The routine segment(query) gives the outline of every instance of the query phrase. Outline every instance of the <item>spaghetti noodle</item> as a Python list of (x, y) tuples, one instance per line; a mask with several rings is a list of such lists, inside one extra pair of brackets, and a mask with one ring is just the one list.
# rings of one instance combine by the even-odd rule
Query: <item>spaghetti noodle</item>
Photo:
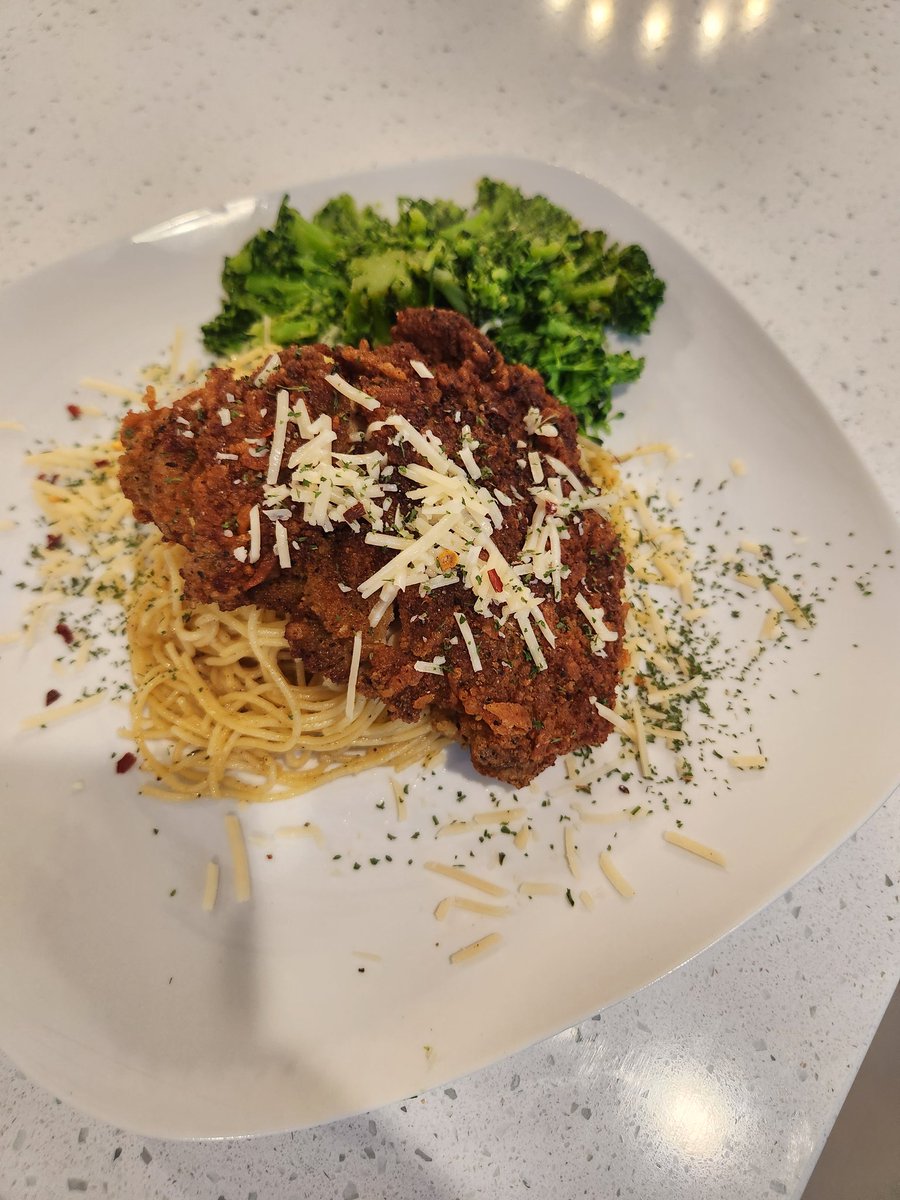
[(403, 767), (436, 753), (446, 742), (425, 719), (414, 725), (388, 718), (381, 701), (359, 697), (348, 714), (346, 688), (304, 676), (303, 665), (289, 655), (282, 618), (250, 605), (227, 613), (211, 604), (184, 607), (179, 569), (183, 552), (151, 532), (139, 550), (139, 582), (129, 606), (127, 632), (135, 688), (130, 704), (132, 735), (144, 766), (158, 781), (143, 790), (167, 799), (188, 799), (203, 795), (257, 802), (305, 792), (332, 779), (377, 766)]

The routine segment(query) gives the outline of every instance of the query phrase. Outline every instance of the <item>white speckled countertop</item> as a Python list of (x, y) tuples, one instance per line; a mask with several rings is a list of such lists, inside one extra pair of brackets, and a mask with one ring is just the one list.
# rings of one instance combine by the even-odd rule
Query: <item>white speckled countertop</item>
[[(490, 151), (525, 155), (582, 170), (651, 215), (705, 262), (773, 335), (833, 412), (895, 506), (900, 508), (897, 325), (898, 143), (900, 16), (895, 3), (854, 0), (514, 0), (354, 4), (347, 0), (247, 0), (222, 6), (209, 0), (7, 0), (0, 14), (0, 226), (3, 236), (0, 282), (183, 210), (330, 174), (421, 158)], [(410, 1197), (638, 1197), (642, 1199), (798, 1197), (900, 973), (900, 798), (894, 796), (846, 845), (781, 900), (690, 964), (601, 1016), (448, 1088), (354, 1119), (288, 1136), (236, 1142), (174, 1143), (135, 1138), (72, 1111), (0, 1062), (0, 1195), (6, 1200), (76, 1194), (179, 1200)]]

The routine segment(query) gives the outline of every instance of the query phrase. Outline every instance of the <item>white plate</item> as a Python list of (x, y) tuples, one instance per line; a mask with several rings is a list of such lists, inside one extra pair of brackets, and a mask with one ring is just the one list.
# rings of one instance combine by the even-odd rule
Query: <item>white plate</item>
[[(98, 709), (52, 731), (16, 732), (21, 713), (39, 709), (53, 675), (53, 635), (34, 647), (4, 646), (0, 655), (0, 889), (0, 1040), (19, 1066), (62, 1098), (109, 1121), (160, 1136), (229, 1135), (281, 1130), (331, 1119), (437, 1085), (565, 1027), (654, 980), (707, 946), (796, 881), (858, 827), (894, 786), (897, 754), (883, 724), (898, 702), (898, 588), (884, 551), (897, 543), (893, 522), (867, 474), (804, 382), (729, 295), (663, 231), (596, 183), (557, 168), (517, 160), (469, 159), (390, 169), (298, 188), (291, 198), (306, 212), (343, 188), (361, 200), (390, 202), (399, 194), (470, 197), (476, 177), (487, 172), (549, 195), (584, 221), (645, 245), (670, 291), (645, 350), (647, 373), (629, 392), (615, 446), (666, 438), (693, 456), (680, 465), (686, 524), (728, 550), (743, 536), (773, 543), (781, 569), (800, 573), (797, 590), (831, 589), (811, 635), (791, 634), (793, 650), (771, 656), (751, 696), (753, 732), (736, 729), (751, 750), (758, 736), (770, 765), (754, 775), (731, 772), (730, 789), (708, 782), (694, 791), (691, 808), (630, 825), (616, 843), (616, 859), (638, 894), (626, 904), (599, 877), (595, 852), (611, 837), (605, 826), (581, 833), (587, 881), (601, 896), (593, 913), (556, 899), (516, 900), (516, 914), (502, 923), (460, 913), (438, 925), (431, 909), (450, 889), (420, 867), (425, 857), (448, 859), (463, 843), (433, 842), (434, 822), (486, 807), (485, 792), (455, 753), (448, 768), (414, 787), (409, 824), (397, 826), (383, 773), (242, 815), (247, 832), (272, 836), (277, 827), (312, 819), (326, 830), (327, 852), (306, 841), (250, 847), (255, 896), (249, 905), (233, 903), (227, 871), (214, 915), (199, 908), (204, 868), (211, 854), (227, 862), (221, 805), (205, 801), (175, 808), (137, 795), (139, 774), (114, 775), (121, 711)], [(165, 349), (176, 326), (192, 331), (215, 310), (221, 257), (274, 215), (277, 196), (190, 215), (44, 271), (0, 297), (3, 376), (0, 419), (24, 419), (28, 433), (1, 432), (0, 518), (15, 504), (19, 528), (4, 533), (0, 632), (17, 626), (23, 594), (13, 586), (35, 529), (22, 453), (38, 439), (106, 431), (108, 420), (71, 425), (63, 411), (80, 376), (120, 374), (126, 382)], [(544, 835), (527, 861), (511, 854), (497, 879), (564, 878), (557, 828), (564, 805), (541, 809), (542, 787), (520, 797), (535, 813)], [(726, 852), (730, 867), (722, 872), (661, 842), (677, 815), (687, 831)], [(447, 954), (495, 926), (505, 936), (502, 949), (465, 966), (450, 967)], [(500, 845), (475, 843), (479, 870)], [(739, 455), (747, 476), (731, 477), (727, 463)], [(721, 603), (714, 617), (728, 634), (729, 618)], [(379, 954), (380, 963), (354, 957), (353, 950)], [(872, 580), (870, 596), (855, 581)]]

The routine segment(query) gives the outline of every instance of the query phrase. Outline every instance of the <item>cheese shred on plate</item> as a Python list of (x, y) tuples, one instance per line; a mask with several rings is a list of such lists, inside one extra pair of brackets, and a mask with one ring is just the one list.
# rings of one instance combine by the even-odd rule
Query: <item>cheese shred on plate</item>
[(563, 890), (562, 885), (544, 881), (526, 881), (519, 884), (518, 892), (530, 899), (539, 896), (559, 896), (563, 894)]
[(251, 886), (248, 861), (245, 842), (241, 823), (236, 815), (230, 813), (225, 815), (224, 822), (233, 868), (235, 899), (240, 903), (248, 901), (251, 895)]
[(211, 860), (206, 866), (205, 878), (201, 906), (204, 912), (212, 912), (216, 902), (219, 883), (219, 865), (215, 860)]
[(445, 920), (451, 910), (455, 909), (480, 915), (495, 917), (503, 917), (509, 915), (512, 910), (507, 906), (490, 904), (461, 896), (449, 896), (441, 900), (435, 908), (434, 917), (438, 920)]
[(667, 842), (721, 867), (726, 867), (725, 857), (718, 851), (677, 831), (663, 831), (663, 839)]
[(635, 894), (635, 890), (616, 867), (609, 852), (603, 850), (599, 856), (599, 863), (601, 870), (615, 890), (625, 899), (631, 899)]
[(773, 597), (781, 606), (787, 617), (799, 627), (805, 629), (810, 628), (810, 622), (800, 606), (783, 585), (777, 582), (773, 582), (768, 585), (768, 590)]
[(578, 880), (581, 874), (574, 832), (571, 826), (567, 825), (564, 831), (564, 852), (567, 865), (572, 876)]
[(394, 795), (396, 808), (396, 813), (398, 821), (404, 821), (407, 815), (406, 804), (406, 796), (403, 784), (397, 778), (392, 778), (391, 784)]
[(457, 965), (481, 955), (502, 941), (501, 935), (497, 933), (491, 933), (450, 954), (449, 959), (451, 965)]
[(472, 874), (463, 868), (458, 868), (444, 864), (431, 861), (424, 864), (426, 869), (450, 879), (457, 883), (461, 883), (493, 896), (503, 896), (508, 895), (508, 889)]
[(751, 769), (763, 769), (767, 763), (767, 759), (765, 755), (761, 754), (733, 754), (728, 757), (729, 763), (736, 768), (744, 770)]
[(57, 705), (25, 718), (21, 721), (20, 728), (24, 730), (33, 729), (65, 719), (92, 708), (99, 704), (107, 698), (107, 692), (103, 690), (97, 692), (90, 696), (82, 698), (67, 704)]

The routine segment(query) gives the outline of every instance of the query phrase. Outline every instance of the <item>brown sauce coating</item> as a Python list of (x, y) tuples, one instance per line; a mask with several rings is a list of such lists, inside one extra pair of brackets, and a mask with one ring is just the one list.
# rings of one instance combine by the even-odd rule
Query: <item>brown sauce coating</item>
[[(440, 310), (417, 309), (399, 313), (391, 345), (380, 347), (293, 346), (280, 353), (280, 364), (261, 384), (215, 368), (203, 386), (167, 407), (128, 414), (122, 425), (121, 484), (140, 521), (156, 523), (166, 539), (183, 545), (189, 556), (184, 572), (186, 598), (231, 609), (251, 602), (286, 617), (288, 642), (307, 670), (341, 683), (348, 678), (354, 634), (362, 631), (363, 649), (358, 685), (360, 692), (380, 698), (394, 717), (415, 721), (424, 710), (468, 746), (476, 770), (521, 787), (562, 754), (604, 741), (611, 728), (591, 703), (592, 697), (613, 708), (623, 653), (623, 554), (613, 526), (596, 511), (583, 511), (560, 546), (566, 573), (559, 603), (544, 583), (529, 583), (557, 640), (554, 648), (542, 643), (549, 669), (537, 671), (514, 620), (503, 625), (474, 611), (474, 595), (460, 582), (420, 597), (418, 587), (405, 587), (379, 625), (370, 629), (369, 615), (377, 596), (363, 600), (356, 588), (396, 552), (368, 543), (345, 523), (328, 532), (304, 522), (298, 508), (285, 520), (293, 565), (282, 570), (275, 554), (273, 523), (262, 514), (260, 559), (255, 563), (237, 561), (234, 548), (247, 545), (251, 509), (262, 501), (279, 389), (303, 396), (311, 417), (328, 413), (337, 436), (335, 452), (381, 450), (395, 467), (421, 461), (409, 445), (392, 439), (392, 428), (376, 430), (360, 446), (352, 439), (369, 424), (396, 413), (437, 436), (451, 458), (460, 451), (462, 427), (470, 425), (485, 486), (514, 498), (493, 541), (509, 562), (517, 560), (534, 510), (531, 473), (519, 465), (531, 449), (554, 456), (589, 486), (580, 464), (574, 413), (548, 394), (539, 375), (526, 367), (507, 364), (493, 345), (460, 315)], [(592, 652), (588, 623), (574, 601), (579, 591), (618, 635), (602, 657)], [(324, 377), (334, 372), (380, 402), (371, 413), (336, 392)], [(389, 497), (386, 521), (413, 508), (403, 475), (394, 474), (399, 489)], [(484, 668), (475, 672), (453, 614), (466, 615)], [(524, 417), (533, 407), (557, 428), (558, 436), (545, 438), (527, 430)], [(287, 458), (302, 441), (295, 423), (289, 422), (280, 480), (288, 480)], [(445, 657), (443, 675), (422, 674), (413, 663)], [(423, 380), (410, 365), (411, 358), (425, 362), (435, 378)], [(219, 410), (228, 409), (231, 420), (223, 426)]]

